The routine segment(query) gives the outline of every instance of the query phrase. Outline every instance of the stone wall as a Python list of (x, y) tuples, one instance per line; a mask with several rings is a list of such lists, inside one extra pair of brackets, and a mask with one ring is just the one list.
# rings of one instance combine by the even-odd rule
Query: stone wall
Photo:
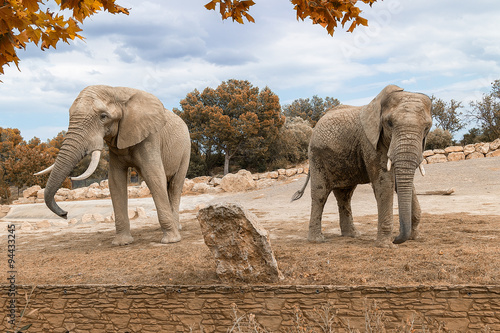
[[(253, 314), (258, 322), (274, 333), (295, 327), (294, 319), (299, 309), (310, 325), (314, 324), (315, 310), (329, 302), (337, 311), (337, 315), (352, 327), (364, 331), (364, 311), (366, 303), (375, 300), (377, 309), (384, 313), (387, 329), (395, 328), (405, 321), (414, 318), (418, 328), (424, 322), (428, 330), (433, 327), (426, 324), (434, 320), (444, 323), (448, 330), (474, 332), (484, 331), (487, 325), (491, 332), (500, 330), (500, 286), (400, 287), (345, 287), (323, 286), (245, 286), (239, 287), (219, 286), (39, 286), (34, 289), (27, 312), (28, 316), (24, 318), (22, 324), (33, 324), (29, 331), (36, 332), (70, 333), (89, 332), (200, 332), (200, 324), (205, 332), (227, 332), (233, 322), (235, 305), (237, 315)], [(0, 307), (6, 309), (8, 302), (8, 286), (2, 285), (0, 289)], [(25, 305), (24, 293), (32, 289), (27, 286), (18, 286), (18, 309)], [(7, 331), (7, 311), (0, 311), (0, 331)]]
[(491, 143), (483, 143), (471, 144), (464, 146), (453, 146), (442, 149), (427, 150), (423, 152), (424, 159), (424, 163), (439, 163), (472, 159), (500, 156), (500, 137)]

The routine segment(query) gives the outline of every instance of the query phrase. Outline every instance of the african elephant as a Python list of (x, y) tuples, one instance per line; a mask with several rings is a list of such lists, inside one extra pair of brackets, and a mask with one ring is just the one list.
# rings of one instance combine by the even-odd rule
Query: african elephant
[(51, 172), (45, 190), (45, 203), (50, 210), (61, 217), (67, 218), (67, 212), (60, 208), (54, 200), (55, 193), (78, 162), (87, 154), (92, 154), (92, 160), (87, 170), (80, 176), (71, 179), (78, 180), (88, 178), (97, 168), (101, 152), (105, 141), (109, 148), (109, 185), (115, 218), (116, 235), (112, 243), (116, 245), (125, 245), (133, 242), (128, 215), (128, 200), (127, 181), (128, 167), (134, 167), (141, 174), (150, 190), (157, 210), (159, 222), (163, 232), (162, 243), (171, 243), (180, 241), (179, 224), (179, 206), (182, 189), (190, 158), (190, 137), (187, 126), (177, 115), (165, 109), (161, 102), (153, 95), (143, 91), (130, 88), (97, 85), (87, 87), (82, 90), (70, 108), (69, 128), (54, 164), (38, 174)]
[(420, 221), (421, 210), (414, 188), (413, 181), (416, 168), (420, 166), (420, 170), (423, 174), (423, 152), (426, 137), (432, 125), (431, 110), (431, 101), (428, 96), (417, 93), (406, 92), (394, 85), (388, 85), (367, 105), (361, 107), (342, 105), (326, 113), (318, 122), (313, 130), (308, 153), (310, 164), (310, 170), (305, 184), (302, 189), (296, 192), (292, 200), (301, 198), (310, 177), (312, 202), (308, 238), (312, 242), (325, 241), (321, 229), (322, 213), (329, 194), (333, 191), (338, 204), (341, 235), (353, 237), (358, 235), (353, 222), (351, 207), (351, 198), (357, 185), (371, 183), (377, 203), (378, 213), (378, 222), (377, 245), (383, 247), (391, 247), (391, 237), (393, 222), (393, 194), (395, 189), (398, 197), (400, 232), (392, 243), (398, 244), (417, 237), (417, 227)]

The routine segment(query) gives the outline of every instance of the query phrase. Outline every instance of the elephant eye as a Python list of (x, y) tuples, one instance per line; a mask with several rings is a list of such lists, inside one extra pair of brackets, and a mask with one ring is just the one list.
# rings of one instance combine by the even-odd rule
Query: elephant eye
[(100, 115), (100, 119), (101, 121), (105, 121), (108, 117), (109, 116), (105, 113), (101, 113)]
[(389, 127), (393, 127), (393, 123), (392, 120), (389, 119), (387, 123)]

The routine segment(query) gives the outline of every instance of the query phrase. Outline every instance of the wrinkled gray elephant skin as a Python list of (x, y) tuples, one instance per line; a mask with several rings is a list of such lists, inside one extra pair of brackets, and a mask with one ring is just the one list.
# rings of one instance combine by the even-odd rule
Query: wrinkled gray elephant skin
[(144, 179), (150, 190), (157, 209), (158, 217), (163, 233), (162, 243), (171, 243), (180, 241), (179, 224), (179, 206), (182, 189), (190, 158), (190, 138), (187, 126), (177, 115), (165, 109), (161, 102), (154, 96), (146, 92), (126, 87), (90, 86), (81, 91), (69, 110), (70, 118), (69, 127), (61, 148), (53, 166), (45, 190), (45, 201), (48, 208), (58, 215), (65, 218), (68, 214), (55, 203), (54, 196), (59, 187), (75, 166), (86, 154), (92, 154), (92, 161), (87, 171), (76, 179), (84, 179), (91, 175), (97, 166), (100, 154), (105, 141), (109, 148), (109, 185), (115, 217), (116, 235), (112, 244), (123, 245), (133, 242), (128, 214), (127, 172), (129, 167), (135, 167)]
[[(359, 107), (342, 105), (326, 113), (318, 122), (313, 131), (309, 147), (310, 171), (304, 187), (295, 194), (293, 200), (301, 197), (310, 178), (312, 202), (308, 238), (312, 242), (323, 242), (324, 238), (321, 229), (322, 213), (329, 194), (333, 191), (338, 204), (341, 235), (355, 237), (358, 233), (353, 223), (351, 204), (353, 192), (358, 184), (371, 183), (377, 203), (378, 213), (377, 246), (390, 247), (416, 237), (421, 212), (414, 188), (413, 181), (416, 168), (420, 166), (423, 160), (422, 154), (425, 144), (425, 139), (432, 125), (431, 112), (431, 101), (428, 96), (417, 93), (406, 92), (394, 85), (388, 85), (368, 105)], [(393, 191), (397, 192), (399, 211), (400, 233), (392, 242), (393, 216)]]

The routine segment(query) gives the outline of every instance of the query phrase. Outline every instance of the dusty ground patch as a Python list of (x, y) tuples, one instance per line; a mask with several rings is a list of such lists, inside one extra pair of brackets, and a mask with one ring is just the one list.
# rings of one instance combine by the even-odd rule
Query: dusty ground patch
[[(306, 240), (310, 205), (310, 197), (307, 190), (303, 199), (290, 203), (291, 195), (302, 186), (305, 177), (298, 177), (295, 181), (252, 192), (211, 196), (183, 197), (181, 243), (167, 245), (158, 244), (161, 234), (151, 202), (133, 202), (146, 208), (150, 217), (143, 221), (132, 221), (134, 243), (124, 247), (115, 247), (110, 244), (114, 234), (113, 225), (108, 224), (80, 225), (65, 229), (55, 227), (30, 231), (20, 230), (16, 235), (17, 284), (215, 284), (220, 283), (215, 273), (215, 261), (204, 243), (196, 216), (196, 206), (204, 202), (225, 201), (238, 202), (254, 213), (269, 232), (278, 264), (285, 277), (283, 284), (383, 285), (437, 285), (466, 284), (499, 285), (500, 279), (500, 158), (445, 163), (427, 166), (427, 176), (423, 178), (417, 175), (414, 180), (418, 193), (454, 188), (455, 192), (448, 196), (419, 196), (424, 217), (420, 225), (421, 240), (407, 242), (394, 249), (382, 249), (374, 247), (376, 235), (376, 204), (369, 185), (360, 186), (354, 194), (353, 203), (354, 220), (361, 236), (355, 239), (340, 237), (337, 209), (333, 199), (327, 205), (324, 216), (323, 230), (326, 235), (326, 243), (312, 244)], [(89, 202), (73, 211), (87, 212), (94, 207), (110, 205), (103, 200), (97, 203)], [(6, 232), (1, 230), (0, 248), (6, 249)], [(6, 281), (6, 269), (0, 269), (0, 280)], [(44, 204), (29, 209), (47, 210)], [(400, 229), (395, 219), (394, 234)], [(38, 215), (37, 211), (31, 211), (32, 215)]]

